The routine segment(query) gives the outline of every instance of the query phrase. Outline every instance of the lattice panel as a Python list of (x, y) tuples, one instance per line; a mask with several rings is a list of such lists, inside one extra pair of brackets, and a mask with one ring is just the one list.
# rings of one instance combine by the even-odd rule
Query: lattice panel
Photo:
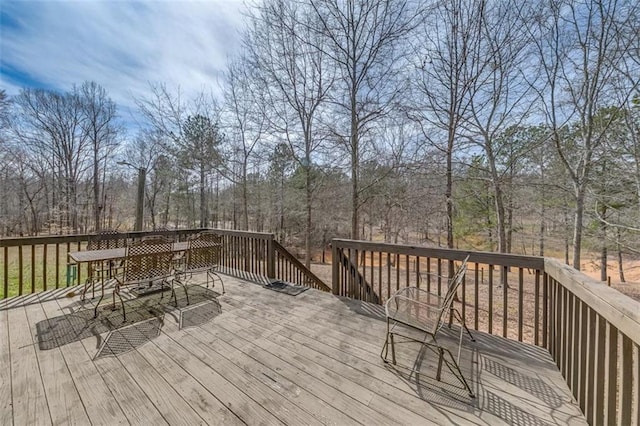
[(211, 233), (203, 233), (193, 239), (189, 240), (189, 246), (186, 259), (186, 270), (209, 269), (216, 267), (219, 263), (221, 254), (222, 240), (221, 236), (219, 234)]
[(167, 240), (159, 238), (142, 240), (138, 243), (128, 246), (126, 260), (124, 281), (127, 283), (147, 281), (166, 277), (172, 274), (172, 261), (173, 257), (172, 248), (172, 244)]

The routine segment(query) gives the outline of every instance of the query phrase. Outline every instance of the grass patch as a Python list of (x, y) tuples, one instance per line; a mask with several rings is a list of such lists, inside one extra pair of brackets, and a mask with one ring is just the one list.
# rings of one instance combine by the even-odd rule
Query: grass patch
[(46, 290), (75, 285), (80, 282), (84, 282), (87, 276), (87, 264), (80, 265), (76, 270), (76, 280), (71, 280), (73, 273), (69, 270), (70, 276), (67, 281), (68, 263), (68, 252), (85, 250), (87, 242), (82, 243), (62, 244), (57, 245), (53, 244), (46, 245), (46, 256), (45, 252), (45, 245), (27, 245), (20, 247), (5, 247), (0, 256), (0, 298), (4, 298), (27, 294), (35, 293)]

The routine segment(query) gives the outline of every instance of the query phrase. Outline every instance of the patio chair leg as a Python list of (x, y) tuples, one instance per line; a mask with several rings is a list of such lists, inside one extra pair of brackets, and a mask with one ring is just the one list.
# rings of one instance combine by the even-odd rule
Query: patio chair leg
[[(172, 297), (175, 301), (175, 305), (176, 309), (178, 306), (177, 297), (177, 293), (175, 292), (174, 283), (172, 279), (170, 286), (171, 290), (171, 294), (169, 302), (170, 303)], [(163, 284), (161, 285), (164, 285), (165, 281), (163, 279)]]
[(441, 373), (442, 365), (444, 354), (444, 352), (442, 348), (438, 347), (439, 356), (438, 357), (438, 365), (437, 369), (436, 380), (440, 381), (441, 379)]
[(390, 328), (389, 319), (387, 319), (387, 331), (385, 341), (380, 355), (382, 359), (385, 363), (388, 363), (387, 356), (388, 356), (389, 336), (390, 332)]
[(98, 308), (100, 303), (104, 297), (104, 289), (103, 287), (102, 293), (99, 300), (98, 301), (95, 306), (94, 311), (94, 319), (97, 318), (98, 312), (97, 314)]
[[(88, 278), (83, 287), (83, 291), (82, 289), (80, 300), (83, 301), (86, 299), (86, 294), (88, 290), (90, 285), (92, 286), (93, 292), (94, 293), (95, 284), (92, 279)], [(96, 296), (93, 293), (92, 298)]]
[(389, 338), (387, 333), (387, 335), (381, 351), (380, 356), (383, 361), (383, 362), (388, 363), (387, 358), (386, 360), (388, 353), (388, 340)]
[(475, 396), (464, 376), (457, 361), (454, 358), (452, 353), (447, 349), (440, 348), (443, 357), (444, 355), (444, 351), (446, 350), (450, 357), (452, 362), (447, 361), (446, 359), (444, 360), (447, 366), (453, 375), (457, 377), (460, 382), (464, 385), (467, 390), (470, 397), (475, 398)]
[(114, 294), (114, 310), (115, 308), (115, 295), (117, 295), (121, 303), (123, 312), (123, 322), (126, 322), (126, 311), (124, 302), (120, 294), (120, 289), (118, 285), (116, 285), (116, 289), (115, 287), (113, 294)]
[(396, 365), (396, 359), (395, 350), (393, 333), (390, 333), (390, 336), (389, 336), (391, 344), (392, 358), (392, 364), (395, 365)]
[(186, 284), (182, 284), (179, 280), (180, 285), (181, 283), (184, 289), (187, 302), (187, 305), (191, 304), (190, 303), (188, 294), (188, 290)]
[(172, 297), (175, 297), (176, 304), (176, 308), (178, 306), (177, 299), (177, 293), (175, 292), (174, 285), (176, 282), (181, 285), (184, 289), (187, 301), (187, 306), (190, 304), (187, 287), (183, 282), (178, 279), (174, 279), (171, 281), (172, 293)]
[(207, 288), (209, 281), (209, 277), (211, 277), (212, 285), (212, 287), (215, 287), (215, 280), (214, 276), (220, 281), (222, 288), (222, 294), (225, 294), (224, 283), (220, 276), (219, 277), (218, 273), (212, 270), (208, 270), (207, 273)]
[(456, 309), (453, 309), (453, 311), (456, 316), (456, 318), (461, 324), (467, 333), (470, 339), (470, 340), (475, 342), (475, 339), (466, 325), (466, 323), (462, 317), (461, 313)]

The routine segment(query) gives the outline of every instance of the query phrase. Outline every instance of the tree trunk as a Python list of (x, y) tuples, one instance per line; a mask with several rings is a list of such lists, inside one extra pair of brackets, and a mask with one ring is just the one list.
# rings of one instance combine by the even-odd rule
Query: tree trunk
[(216, 228), (220, 228), (219, 217), (219, 207), (220, 209), (219, 202), (219, 175), (216, 174), (215, 198), (215, 215), (214, 220), (215, 218), (215, 226)]
[(307, 164), (305, 168), (305, 175), (306, 197), (306, 214), (305, 237), (305, 266), (310, 269), (311, 251), (311, 240), (312, 218), (312, 195), (309, 157), (307, 155)]
[(540, 205), (540, 215), (539, 238), (539, 256), (544, 256), (545, 242), (545, 208), (543, 198), (544, 200), (544, 191), (542, 194)]
[(564, 233), (563, 231), (564, 237), (564, 248), (565, 260), (565, 264), (568, 265), (570, 264), (569, 259), (569, 238), (568, 229), (569, 221), (567, 213), (567, 209), (564, 209), (563, 211)]
[(620, 240), (621, 240), (620, 230), (621, 229), (617, 228), (616, 233), (616, 246), (618, 265), (618, 269), (620, 282), (624, 283), (626, 282), (623, 269), (623, 259)]
[(207, 213), (207, 208), (206, 185), (206, 180), (205, 171), (202, 166), (200, 169), (200, 201), (200, 217), (199, 224), (200, 228), (205, 228), (208, 226)]
[(99, 170), (99, 165), (98, 150), (96, 146), (94, 146), (93, 171), (93, 187), (94, 209), (93, 211), (94, 215), (94, 229), (97, 233), (101, 228), (101, 211), (102, 207), (100, 193)]
[(574, 219), (573, 248), (573, 267), (579, 271), (581, 268), (581, 248), (583, 224), (584, 204), (584, 189), (579, 187), (576, 191), (576, 207)]
[(352, 240), (359, 240), (359, 190), (358, 186), (359, 158), (359, 138), (357, 126), (357, 118), (355, 92), (351, 95), (351, 133), (350, 137), (351, 147), (352, 201), (351, 235)]
[(447, 242), (447, 248), (454, 248), (453, 216), (453, 202), (452, 198), (453, 182), (452, 173), (453, 175), (452, 166), (452, 159), (454, 144), (454, 140), (455, 136), (453, 127), (453, 115), (450, 113), (450, 125), (448, 133), (448, 142), (446, 154), (446, 187), (445, 191), (446, 211)]
[(242, 184), (242, 230), (249, 230), (248, 217), (248, 190), (247, 167), (246, 159), (243, 165)]
[[(607, 280), (608, 272), (607, 270), (608, 264), (607, 233), (607, 225), (602, 220), (600, 223), (600, 233), (601, 251), (601, 255), (600, 264), (601, 262), (600, 273), (601, 271), (600, 277), (601, 281), (606, 282)], [(603, 219), (606, 217), (607, 209), (606, 205), (602, 204), (600, 211), (600, 214)]]
[(498, 251), (501, 253), (507, 253), (507, 239), (505, 225), (506, 220), (505, 215), (505, 211), (503, 194), (502, 189), (498, 183), (494, 183), (494, 192), (496, 211), (497, 226), (498, 240)]

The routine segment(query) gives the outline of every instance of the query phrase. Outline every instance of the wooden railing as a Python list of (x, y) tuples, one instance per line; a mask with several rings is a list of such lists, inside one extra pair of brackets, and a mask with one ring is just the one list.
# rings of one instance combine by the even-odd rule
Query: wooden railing
[[(544, 347), (548, 350), (591, 424), (640, 424), (640, 304), (616, 291), (555, 260), (537, 257), (400, 245), (335, 239), (332, 243), (332, 288), (328, 286), (276, 241), (272, 234), (225, 230), (215, 230), (223, 236), (222, 266), (227, 269), (309, 286), (339, 295), (382, 304), (400, 287), (416, 285), (438, 294), (445, 293), (447, 279), (460, 261), (469, 255), (469, 267), (456, 301), (469, 327)], [(67, 286), (71, 282), (67, 274), (67, 252), (84, 250), (92, 234), (1, 239), (0, 285), (2, 298)], [(131, 241), (153, 234), (161, 234), (177, 240), (184, 240), (202, 229), (187, 229), (174, 231), (130, 232), (107, 237)], [(80, 268), (74, 282), (80, 282), (87, 270)]]
[[(77, 269), (67, 268), (69, 252), (85, 250), (89, 241), (96, 234), (76, 234), (72, 235), (7, 238), (0, 239), (0, 244), (2, 264), (0, 268), (0, 294), (1, 298), (34, 293), (51, 289), (55, 289), (69, 285), (74, 281), (79, 282), (87, 275), (86, 264)], [(150, 235), (163, 235), (178, 241), (183, 241), (189, 236), (201, 231), (200, 229), (186, 229), (184, 230), (127, 232), (101, 237), (112, 239), (124, 239), (128, 241), (135, 241)]]
[[(336, 294), (376, 303), (383, 303), (396, 291), (402, 287), (417, 285), (438, 294), (446, 292), (447, 276), (451, 276), (456, 263), (470, 255), (467, 275), (461, 286), (458, 297), (461, 303), (461, 310), (469, 325), (476, 329), (522, 341), (543, 345), (547, 336), (544, 332), (547, 320), (542, 307), (543, 298), (541, 280), (544, 264), (544, 258), (483, 252), (474, 252), (371, 242), (333, 239), (332, 244), (332, 291)], [(523, 319), (533, 316), (533, 322), (527, 322)]]
[(281, 280), (295, 284), (308, 286), (320, 290), (330, 292), (332, 288), (327, 285), (319, 278), (309, 270), (296, 258), (290, 253), (277, 241), (273, 240), (275, 255), (274, 276)]
[[(2, 252), (0, 270), (0, 294), (1, 298), (23, 295), (63, 287), (82, 282), (87, 275), (87, 264), (81, 265), (77, 268), (67, 268), (69, 252), (86, 250), (89, 240), (95, 237), (95, 234), (78, 234), (74, 235), (14, 238), (0, 239), (0, 248)], [(331, 288), (325, 284), (284, 248), (274, 240), (273, 234), (230, 230), (212, 229), (223, 236), (223, 246), (221, 264), (228, 272), (240, 271), (245, 273), (309, 286), (329, 292)], [(177, 241), (182, 241), (205, 229), (183, 229), (185, 230), (130, 232), (108, 235), (100, 238), (125, 240), (131, 242), (150, 235), (163, 235)]]
[(640, 303), (603, 284), (588, 277), (576, 270), (553, 259), (545, 259), (545, 307), (549, 316), (549, 337), (547, 347), (590, 424), (601, 424), (640, 425)]
[(459, 261), (469, 255), (469, 269), (458, 293), (458, 305), (469, 327), (545, 347), (554, 360), (590, 424), (614, 424), (623, 425), (640, 424), (640, 303), (596, 281), (556, 260), (536, 257), (399, 245), (347, 240), (332, 240), (332, 290), (334, 294), (381, 304), (398, 289), (405, 286), (419, 286), (438, 294), (446, 290), (446, 279)]

